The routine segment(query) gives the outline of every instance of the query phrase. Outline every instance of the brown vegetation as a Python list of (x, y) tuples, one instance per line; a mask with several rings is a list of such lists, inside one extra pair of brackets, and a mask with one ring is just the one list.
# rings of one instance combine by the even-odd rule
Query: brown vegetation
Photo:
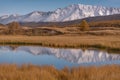
[(50, 35), (48, 36), (55, 35), (102, 35), (100, 36), (105, 35), (120, 35), (120, 23), (119, 19), (118, 21), (106, 21), (102, 22), (104, 21), (94, 22), (90, 22), (88, 26), (88, 24), (84, 19), (82, 22), (78, 24), (74, 24), (65, 26), (58, 26), (53, 23), (53, 24), (47, 26), (47, 25), (43, 27), (42, 27), (38, 25), (38, 26), (33, 28), (28, 26), (20, 26), (19, 23), (15, 22), (13, 22), (5, 26), (4, 25), (4, 29), (1, 25), (0, 30), (0, 35), (22, 35), (37, 36), (46, 36)]
[(88, 31), (89, 30), (89, 26), (87, 22), (84, 20), (80, 23), (79, 27), (80, 27), (82, 31)]
[(11, 35), (13, 36), (0, 36), (0, 44), (9, 44), (24, 45), (39, 45), (43, 46), (56, 47), (63, 47), (68, 48), (66, 47), (73, 48), (89, 48), (89, 47), (102, 49), (109, 50), (120, 51), (120, 36), (92, 36), (88, 35), (74, 36), (70, 36), (66, 35), (68, 36), (63, 35), (55, 36), (17, 36), (19, 35), (15, 36)]
[(8, 25), (8, 34), (15, 35), (20, 33), (21, 29), (20, 25), (18, 24), (20, 23), (14, 22), (10, 23)]
[(41, 66), (27, 65), (23, 65), (19, 67), (16, 65), (0, 65), (0, 80), (119, 80), (120, 78), (120, 66), (118, 65), (110, 65), (95, 67), (96, 66), (92, 67), (75, 67), (70, 69), (67, 67), (64, 68), (60, 70), (57, 70), (55, 67), (51, 66)]
[[(52, 27), (41, 27), (39, 26), (34, 28), (23, 26), (19, 26), (19, 23), (14, 22), (7, 25), (3, 27), (0, 27), (0, 44), (22, 44), (38, 45), (54, 47), (74, 47), (76, 48), (81, 47), (85, 48), (89, 47), (98, 48), (109, 50), (112, 49), (116, 51), (120, 51), (120, 32), (119, 21), (115, 21), (111, 22), (108, 21), (104, 22), (93, 22), (90, 24), (88, 25), (86, 21), (84, 21), (80, 24), (76, 24), (69, 26), (63, 27), (59, 27), (55, 25), (52, 25)], [(105, 23), (110, 24), (112, 25), (107, 25), (107, 27), (102, 27), (105, 25), (101, 25)], [(81, 27), (82, 25), (83, 31), (81, 31)], [(112, 24), (116, 24), (116, 26), (114, 25)], [(90, 27), (88, 26), (90, 25)], [(13, 35), (14, 33), (14, 37)], [(20, 35), (22, 36), (19, 36)]]
[(113, 20), (111, 21), (101, 21), (95, 22), (91, 22), (88, 24), (92, 27), (119, 27), (120, 29), (120, 20)]

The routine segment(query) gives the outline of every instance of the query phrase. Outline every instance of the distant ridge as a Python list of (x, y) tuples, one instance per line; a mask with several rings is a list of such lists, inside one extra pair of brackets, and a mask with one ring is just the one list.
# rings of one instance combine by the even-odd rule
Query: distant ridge
[(20, 22), (61, 22), (74, 20), (81, 19), (89, 17), (102, 16), (117, 14), (120, 14), (120, 8), (113, 8), (109, 7), (97, 6), (88, 5), (80, 4), (74, 4), (72, 5), (71, 5), (61, 9), (62, 8), (59, 8), (54, 11), (45, 12), (37, 11), (32, 12), (25, 15), (11, 14), (13, 15), (4, 15), (0, 17), (0, 23), (5, 24), (15, 21)]

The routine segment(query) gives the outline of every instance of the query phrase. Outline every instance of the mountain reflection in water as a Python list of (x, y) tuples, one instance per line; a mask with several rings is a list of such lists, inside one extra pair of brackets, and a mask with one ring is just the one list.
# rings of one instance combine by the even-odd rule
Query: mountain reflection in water
[[(54, 48), (43, 47), (35, 46), (25, 46), (15, 47), (5, 46), (1, 46), (0, 49), (0, 63), (16, 63), (20, 64), (25, 63), (31, 63), (35, 64), (40, 65), (43, 63), (44, 64), (49, 65), (50, 63), (54, 65), (69, 66), (69, 64), (73, 66), (75, 65), (90, 64), (99, 64), (97, 65), (102, 64), (120, 64), (120, 55), (118, 54), (110, 54), (106, 52), (98, 50), (90, 50), (74, 49), (70, 49)], [(63, 63), (65, 64), (62, 64)]]

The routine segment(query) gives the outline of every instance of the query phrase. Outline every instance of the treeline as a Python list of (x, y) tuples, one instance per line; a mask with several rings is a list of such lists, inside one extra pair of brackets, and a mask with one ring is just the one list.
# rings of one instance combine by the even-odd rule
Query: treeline
[[(60, 29), (65, 28), (66, 27), (71, 29), (71, 27), (73, 27), (77, 29), (77, 32), (88, 31), (89, 31), (95, 28), (95, 30), (99, 30), (99, 28), (106, 27), (115, 27), (120, 28), (120, 20), (107, 21), (91, 22), (90, 23), (85, 20), (82, 20), (82, 21), (76, 24), (69, 25), (65, 26), (67, 25), (62, 26), (54, 24), (52, 24), (52, 23), (45, 26), (43, 27), (48, 27), (46, 28), (42, 28), (43, 26), (39, 26), (38, 24), (38, 27), (30, 27), (28, 26), (24, 27), (20, 24), (17, 22), (13, 22), (6, 25), (2, 25), (1, 23), (0, 27), (0, 35), (60, 35), (65, 33), (59, 30)], [(53, 29), (56, 27), (59, 28), (58, 30)], [(50, 26), (51, 28), (51, 29), (49, 28)]]
[(88, 24), (92, 27), (119, 27), (120, 29), (120, 20), (113, 20), (111, 21), (101, 21), (95, 22), (91, 22)]
[[(21, 26), (26, 26), (31, 28), (42, 27), (74, 27), (79, 26), (82, 21), (85, 21), (83, 20), (80, 21), (75, 23), (76, 22), (72, 23), (71, 21), (69, 25), (69, 22), (41, 22), (37, 23), (33, 22), (27, 23), (20, 23)], [(88, 23), (90, 27), (120, 27), (120, 20), (112, 20), (108, 21), (110, 20), (106, 21), (94, 21), (90, 22), (86, 20), (84, 20), (88, 22), (86, 23)], [(0, 24), (0, 26), (4, 26), (6, 25)], [(65, 24), (66, 23), (68, 24)], [(8, 25), (8, 24), (7, 23), (7, 25)]]
[(7, 25), (7, 26), (0, 28), (0, 34), (3, 35), (56, 35), (61, 34), (61, 32), (49, 29), (45, 29), (37, 28), (38, 27), (34, 28), (27, 27), (23, 27), (17, 22), (13, 22), (8, 24)]
[[(50, 27), (53, 27), (53, 28), (54, 29), (45, 28), (37, 27), (33, 28), (27, 27), (23, 27), (17, 22), (13, 22), (8, 24), (7, 25), (7, 26), (3, 28), (0, 28), (0, 34), (11, 35), (57, 35), (64, 34), (64, 33), (58, 30), (55, 30), (54, 27), (56, 27), (58, 26), (55, 25)], [(81, 23), (75, 27), (79, 27), (80, 31), (88, 31), (89, 30), (89, 26), (87, 22), (85, 20), (81, 21)]]
[[(78, 20), (75, 21), (71, 22), (73, 21), (65, 22), (40, 22), (36, 23), (32, 22), (28, 23), (19, 23), (24, 26), (35, 27), (56, 27), (54, 26), (61, 27), (74, 27), (79, 25), (82, 20), (76, 21)], [(111, 20), (103, 21), (105, 20), (101, 21), (92, 21), (86, 20), (89, 24), (91, 27), (120, 27), (120, 20)]]

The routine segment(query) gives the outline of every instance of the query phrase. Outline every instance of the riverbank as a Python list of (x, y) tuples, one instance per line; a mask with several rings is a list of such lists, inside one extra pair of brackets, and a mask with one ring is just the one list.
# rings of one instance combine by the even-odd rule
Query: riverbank
[(90, 35), (70, 36), (65, 35), (49, 36), (17, 36), (19, 35), (15, 36), (8, 36), (4, 35), (6, 36), (2, 35), (4, 36), (0, 36), (0, 44), (3, 45), (8, 45), (6, 44), (11, 45), (37, 45), (49, 47), (55, 47), (70, 48), (82, 48), (84, 49), (89, 48), (93, 48), (104, 49), (110, 51), (120, 51), (120, 36), (96, 36)]
[(84, 80), (119, 80), (120, 76), (120, 66), (118, 65), (113, 65), (99, 66), (95, 67), (97, 66), (89, 67), (76, 67), (69, 69), (71, 68), (66, 67), (60, 70), (57, 69), (53, 66), (43, 66), (27, 65), (23, 65), (18, 67), (17, 65), (12, 65), (14, 64), (8, 65), (9, 64), (4, 65), (6, 64), (1, 64), (0, 67), (0, 80), (81, 80), (79, 79)]

